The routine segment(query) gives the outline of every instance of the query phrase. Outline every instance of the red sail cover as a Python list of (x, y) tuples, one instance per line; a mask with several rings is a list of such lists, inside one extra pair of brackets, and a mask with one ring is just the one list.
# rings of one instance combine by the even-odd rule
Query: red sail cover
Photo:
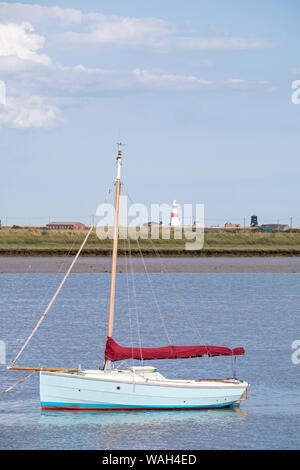
[(225, 347), (200, 345), (190, 346), (170, 346), (155, 348), (139, 348), (123, 347), (117, 344), (112, 338), (108, 337), (107, 339), (105, 353), (105, 360), (116, 361), (128, 359), (146, 360), (165, 359), (190, 358), (195, 357), (202, 357), (203, 355), (207, 355), (211, 357), (216, 356), (242, 355), (245, 353), (244, 348), (241, 347), (232, 349)]

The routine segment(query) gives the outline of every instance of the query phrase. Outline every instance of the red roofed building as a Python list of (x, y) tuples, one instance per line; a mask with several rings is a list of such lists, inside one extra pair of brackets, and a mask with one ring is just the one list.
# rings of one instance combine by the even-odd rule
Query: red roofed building
[(83, 223), (77, 222), (51, 222), (46, 225), (46, 228), (50, 230), (83, 230), (85, 229), (85, 225)]

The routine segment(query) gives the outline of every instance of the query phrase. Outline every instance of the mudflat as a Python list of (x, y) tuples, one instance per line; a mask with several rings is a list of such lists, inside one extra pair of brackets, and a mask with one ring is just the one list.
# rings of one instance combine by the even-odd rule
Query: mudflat
[[(118, 262), (117, 269), (119, 273), (134, 272), (145, 272), (145, 266), (148, 272), (157, 273), (163, 272), (176, 273), (274, 273), (296, 273), (300, 272), (300, 257), (213, 257), (209, 258), (203, 257), (194, 258), (174, 257), (146, 257), (142, 259), (139, 257), (133, 257), (129, 259), (125, 257), (119, 257)], [(73, 257), (21, 257), (0, 257), (0, 273), (65, 273), (72, 262)], [(78, 259), (72, 271), (74, 273), (109, 273), (111, 270), (111, 261), (110, 257), (83, 257)]]

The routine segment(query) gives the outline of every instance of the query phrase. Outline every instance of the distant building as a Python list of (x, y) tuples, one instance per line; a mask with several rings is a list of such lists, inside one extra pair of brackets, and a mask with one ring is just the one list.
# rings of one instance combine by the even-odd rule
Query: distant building
[(146, 227), (147, 226), (149, 227), (154, 226), (161, 225), (161, 222), (157, 223), (159, 222), (149, 221), (151, 222), (147, 222), (142, 225)]
[(258, 226), (258, 220), (257, 215), (252, 215), (251, 218), (250, 226), (253, 227)]
[(46, 225), (46, 227), (47, 229), (52, 230), (83, 230), (85, 229), (85, 225), (83, 223), (77, 222), (51, 222)]
[(240, 228), (240, 224), (233, 224), (229, 222), (226, 222), (224, 226), (226, 227), (224, 228)]
[(285, 231), (289, 229), (289, 227), (288, 225), (280, 224), (264, 224), (260, 226), (260, 230), (263, 231)]

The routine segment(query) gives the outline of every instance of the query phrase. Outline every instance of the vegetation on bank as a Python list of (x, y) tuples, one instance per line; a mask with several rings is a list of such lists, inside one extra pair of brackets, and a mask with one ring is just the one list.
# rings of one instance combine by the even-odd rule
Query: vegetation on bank
[[(141, 238), (137, 241), (130, 239), (130, 244), (122, 238), (119, 242), (119, 255), (130, 252), (137, 255), (141, 252), (145, 255), (154, 255), (158, 253), (165, 256), (273, 256), (300, 256), (300, 230), (281, 232), (264, 232), (248, 230), (231, 230), (216, 232), (206, 230), (204, 240), (204, 246), (202, 250), (185, 250), (185, 243), (192, 241), (185, 238), (175, 239), (171, 233), (171, 238), (167, 240), (161, 237), (157, 240)], [(0, 233), (0, 256), (66, 256), (76, 254), (86, 234), (86, 231), (45, 230), (34, 228), (1, 228)], [(81, 254), (87, 256), (110, 256), (112, 249), (112, 239), (99, 240), (94, 229)]]

